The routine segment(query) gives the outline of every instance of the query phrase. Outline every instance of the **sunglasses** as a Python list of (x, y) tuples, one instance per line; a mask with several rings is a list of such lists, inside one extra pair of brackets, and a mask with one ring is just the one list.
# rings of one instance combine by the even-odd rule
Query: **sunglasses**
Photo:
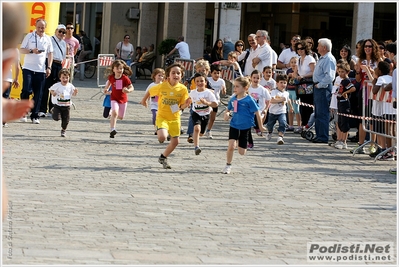
[(66, 34), (66, 31), (59, 30), (58, 33)]
[(66, 27), (66, 29), (74, 29), (74, 27)]
[(300, 41), (300, 39), (298, 38), (295, 38), (291, 40), (295, 41)]
[(371, 45), (365, 45), (364, 48), (373, 48), (373, 46)]
[(305, 48), (303, 47), (298, 47), (297, 50), (305, 50)]
[(243, 46), (243, 44), (237, 44), (237, 46)]

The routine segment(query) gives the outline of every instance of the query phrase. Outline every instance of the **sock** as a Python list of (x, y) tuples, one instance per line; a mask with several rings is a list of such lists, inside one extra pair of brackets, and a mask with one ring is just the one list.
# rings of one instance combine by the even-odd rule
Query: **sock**
[(162, 153), (160, 157), (162, 158), (166, 158)]
[(210, 132), (210, 129), (207, 129), (206, 132)]
[(231, 163), (226, 163), (226, 165), (231, 165)]

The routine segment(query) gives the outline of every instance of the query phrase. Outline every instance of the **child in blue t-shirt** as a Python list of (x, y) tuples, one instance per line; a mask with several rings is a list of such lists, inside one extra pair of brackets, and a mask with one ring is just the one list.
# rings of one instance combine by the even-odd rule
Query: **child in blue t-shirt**
[(247, 150), (248, 138), (248, 133), (254, 125), (254, 115), (255, 113), (259, 127), (259, 129), (262, 133), (266, 130), (263, 126), (258, 104), (255, 101), (252, 97), (247, 94), (250, 83), (249, 79), (245, 77), (238, 77), (234, 82), (234, 96), (232, 96), (229, 102), (228, 107), (224, 115), (224, 118), (227, 122), (231, 117), (229, 133), (229, 141), (227, 153), (227, 163), (223, 171), (224, 174), (229, 174), (231, 170), (231, 164), (233, 157), (234, 150), (238, 140), (238, 151), (240, 155), (245, 155)]
[(103, 108), (104, 106), (103, 113), (103, 117), (106, 118), (110, 118), (111, 104), (111, 100), (110, 96), (112, 91), (112, 86), (110, 86), (108, 90), (105, 94), (105, 95), (103, 103)]

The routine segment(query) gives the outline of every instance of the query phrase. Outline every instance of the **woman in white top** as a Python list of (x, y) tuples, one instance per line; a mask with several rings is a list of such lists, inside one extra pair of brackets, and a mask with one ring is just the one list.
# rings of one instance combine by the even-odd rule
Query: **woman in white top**
[[(309, 80), (309, 84), (313, 83), (312, 78), (316, 62), (315, 58), (311, 54), (311, 52), (308, 45), (307, 45), (305, 40), (300, 41), (295, 44), (295, 49), (298, 55), (300, 56), (296, 68), (294, 71), (294, 78), (301, 83), (305, 80)], [(301, 123), (302, 128), (307, 124), (311, 114), (312, 114), (313, 110), (311, 107), (300, 105)], [(313, 93), (309, 94), (301, 94), (297, 95), (301, 102), (313, 105)]]
[(134, 48), (132, 44), (130, 42), (130, 37), (129, 35), (125, 35), (124, 38), (124, 40), (120, 42), (118, 42), (115, 48), (115, 54), (117, 59), (121, 59), (127, 63), (127, 65), (130, 65), (131, 61), (131, 58), (134, 53)]

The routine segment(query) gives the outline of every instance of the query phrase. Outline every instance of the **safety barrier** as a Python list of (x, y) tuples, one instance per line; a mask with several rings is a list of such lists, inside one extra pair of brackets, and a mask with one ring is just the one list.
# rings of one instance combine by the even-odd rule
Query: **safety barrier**
[[(387, 138), (392, 139), (392, 144), (397, 140), (393, 130), (396, 128), (396, 110), (392, 106), (392, 91), (384, 91), (386, 84), (383, 84), (377, 94), (372, 93), (373, 85), (368, 79), (363, 84), (363, 94), (362, 116), (357, 118), (362, 119), (362, 127), (364, 131), (370, 134), (370, 139), (366, 141), (352, 152), (354, 156), (358, 150), (361, 149), (368, 144), (376, 144), (385, 148), (385, 144), (377, 144), (373, 139), (375, 135)], [(374, 162), (375, 161), (389, 152), (396, 150), (396, 143), (375, 156)], [(357, 116), (349, 116), (353, 118)], [(384, 140), (382, 137), (380, 140)]]
[(184, 79), (186, 79), (193, 76), (195, 72), (195, 60), (190, 59), (176, 58), (174, 59), (174, 63), (178, 63), (182, 64), (185, 69), (184, 75)]
[(100, 91), (95, 94), (91, 97), (91, 99), (100, 94), (100, 99), (103, 95), (103, 87), (105, 87), (108, 77), (105, 76), (105, 70), (110, 66), (111, 66), (115, 58), (114, 54), (99, 54), (97, 58), (97, 84), (100, 89), (99, 88)]

